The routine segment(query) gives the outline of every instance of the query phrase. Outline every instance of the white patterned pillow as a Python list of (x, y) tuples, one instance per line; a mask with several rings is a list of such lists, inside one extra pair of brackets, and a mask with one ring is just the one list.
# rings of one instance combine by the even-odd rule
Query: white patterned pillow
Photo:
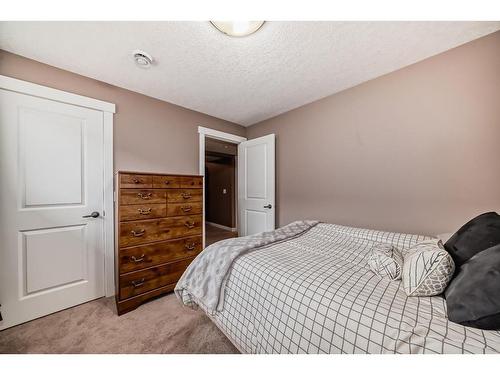
[(409, 296), (434, 296), (442, 293), (445, 289), (452, 277), (454, 272), (455, 266), (452, 258), (444, 248), (442, 242), (437, 239), (433, 239), (420, 242), (403, 251), (403, 266), (402, 275), (404, 291)]
[(377, 243), (372, 248), (368, 263), (370, 269), (376, 274), (383, 278), (387, 278), (391, 280), (397, 280), (401, 279), (403, 259), (399, 252), (393, 245), (385, 243)]

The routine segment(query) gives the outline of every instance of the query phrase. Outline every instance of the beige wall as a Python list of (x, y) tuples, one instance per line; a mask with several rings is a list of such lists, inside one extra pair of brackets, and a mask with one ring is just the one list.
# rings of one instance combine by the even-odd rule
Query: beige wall
[(111, 85), (47, 65), (0, 50), (0, 74), (11, 77), (114, 103), (117, 107), (117, 112), (114, 117), (114, 136), (115, 170), (126, 170), (194, 174), (198, 174), (199, 159), (199, 150), (197, 129), (199, 125), (239, 135), (245, 135), (245, 128), (232, 123)]
[(0, 74), (115, 103), (118, 111), (115, 117), (115, 169), (158, 171), (177, 173), (198, 173), (198, 125), (253, 138), (270, 133), (277, 134), (277, 214), (279, 226), (300, 218), (316, 218), (329, 222), (381, 229), (432, 234), (453, 231), (472, 215), (489, 210), (500, 210), (500, 36), (498, 32), (411, 66), (294, 110), (246, 129), (231, 123), (5, 52), (0, 50)]
[(277, 134), (277, 200), (278, 220), (280, 225), (302, 218), (315, 218), (334, 223), (389, 230), (433, 234), (453, 231), (473, 215), (488, 210), (500, 210), (500, 32), (493, 34), (424, 61), (260, 123), (247, 129), (247, 138), (253, 138), (271, 133)]

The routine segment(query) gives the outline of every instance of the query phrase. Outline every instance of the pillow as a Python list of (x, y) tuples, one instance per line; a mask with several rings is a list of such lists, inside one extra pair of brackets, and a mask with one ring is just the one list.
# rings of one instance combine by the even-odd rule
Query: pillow
[(401, 279), (402, 263), (402, 257), (394, 246), (386, 243), (378, 243), (373, 246), (368, 262), (370, 269), (376, 274), (383, 278), (387, 278), (391, 280), (397, 280)]
[(462, 266), (448, 287), (445, 293), (448, 315), (449, 320), (464, 325), (477, 328), (491, 330), (500, 330), (500, 245), (498, 245), (487, 249), (477, 254)]
[(405, 293), (409, 296), (431, 296), (441, 294), (446, 288), (454, 273), (454, 263), (452, 258), (444, 249), (441, 241), (437, 239), (421, 241), (403, 252), (403, 267), (402, 274), (403, 286)]
[(468, 222), (459, 229), (444, 245), (445, 249), (449, 252), (458, 268), (476, 254), (490, 247), (495, 246), (500, 244), (500, 215), (494, 212), (489, 212), (478, 216)]

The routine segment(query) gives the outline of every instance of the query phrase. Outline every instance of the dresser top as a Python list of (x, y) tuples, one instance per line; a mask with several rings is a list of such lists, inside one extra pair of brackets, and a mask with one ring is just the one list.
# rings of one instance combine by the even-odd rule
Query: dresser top
[(120, 174), (129, 174), (148, 175), (153, 175), (170, 176), (199, 177), (204, 177), (203, 175), (189, 174), (166, 173), (148, 172), (128, 171), (126, 171), (120, 170), (115, 173)]

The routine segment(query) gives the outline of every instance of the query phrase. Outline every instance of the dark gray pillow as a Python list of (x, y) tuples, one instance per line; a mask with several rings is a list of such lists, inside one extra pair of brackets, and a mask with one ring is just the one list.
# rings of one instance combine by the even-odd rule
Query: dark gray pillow
[(469, 261), (464, 264), (449, 285), (445, 292), (449, 320), (464, 325), (477, 328), (489, 330), (500, 330), (500, 244), (483, 251), (472, 257)]
[(459, 267), (476, 254), (490, 247), (500, 244), (500, 215), (494, 212), (490, 212), (479, 215), (462, 226), (444, 245), (445, 248), (452, 257), (455, 263), (457, 272)]

